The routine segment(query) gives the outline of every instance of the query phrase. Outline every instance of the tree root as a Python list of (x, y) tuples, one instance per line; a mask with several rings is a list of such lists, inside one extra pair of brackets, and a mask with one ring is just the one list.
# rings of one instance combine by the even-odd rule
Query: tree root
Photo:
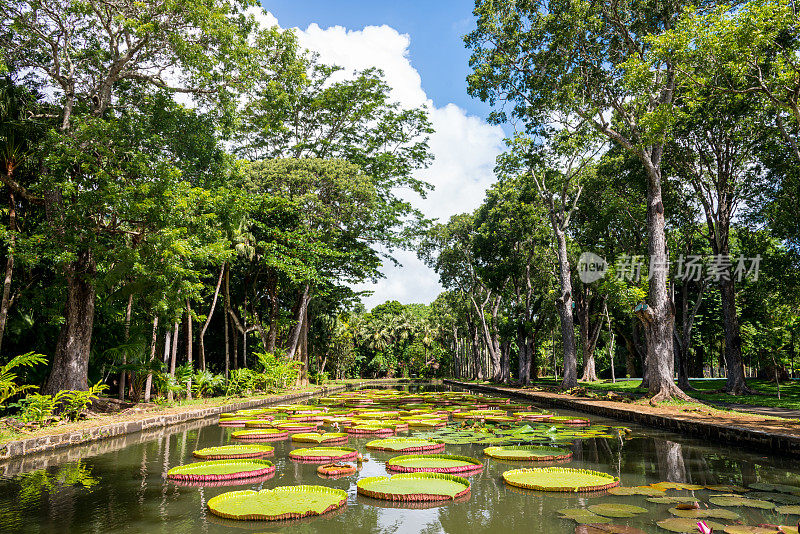
[(678, 399), (690, 402), (696, 402), (696, 400), (689, 396), (674, 384), (664, 386), (650, 398), (649, 403), (652, 406), (656, 406), (660, 402), (668, 401), (674, 399)]

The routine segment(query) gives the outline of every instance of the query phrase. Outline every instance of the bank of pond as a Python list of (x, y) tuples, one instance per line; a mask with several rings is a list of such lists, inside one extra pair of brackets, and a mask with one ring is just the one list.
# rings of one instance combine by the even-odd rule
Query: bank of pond
[(330, 532), (479, 532), (502, 531), (639, 534), (650, 532), (698, 532), (705, 527), (730, 534), (796, 533), (800, 512), (800, 466), (790, 458), (767, 458), (669, 434), (570, 413), (549, 411), (505, 398), (452, 390), (390, 389), (349, 391), (300, 403), (228, 412), (200, 427), (78, 461), (0, 479), (0, 532), (127, 532), (140, 530), (230, 532), (250, 530)]

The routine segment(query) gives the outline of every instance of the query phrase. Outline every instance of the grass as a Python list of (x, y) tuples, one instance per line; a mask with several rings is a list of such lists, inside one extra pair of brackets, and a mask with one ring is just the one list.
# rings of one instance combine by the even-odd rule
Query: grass
[[(704, 379), (700, 380), (690, 380), (690, 384), (697, 390), (687, 392), (690, 396), (702, 402), (717, 403), (743, 404), (757, 406), (775, 407), (800, 410), (800, 381), (794, 381), (780, 384), (781, 398), (777, 399), (777, 392), (775, 384), (767, 381), (752, 379), (748, 380), (748, 385), (761, 394), (735, 396), (717, 391), (725, 386), (725, 379)], [(580, 382), (580, 386), (588, 390), (601, 394), (609, 392), (636, 394), (645, 395), (646, 391), (640, 387), (641, 380), (627, 380), (614, 383), (605, 380), (600, 382)], [(539, 379), (534, 384), (545, 387), (558, 387), (561, 383), (552, 379)]]

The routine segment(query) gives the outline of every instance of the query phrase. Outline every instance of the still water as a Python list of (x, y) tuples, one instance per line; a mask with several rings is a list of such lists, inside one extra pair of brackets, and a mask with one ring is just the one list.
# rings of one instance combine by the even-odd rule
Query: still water
[[(575, 533), (575, 522), (559, 518), (556, 510), (609, 502), (631, 504), (648, 508), (648, 513), (631, 518), (614, 519), (614, 523), (637, 527), (647, 532), (664, 532), (654, 521), (670, 517), (669, 505), (648, 503), (643, 496), (584, 496), (523, 491), (503, 485), (502, 471), (535, 465), (484, 458), (482, 445), (447, 445), (446, 453), (485, 459), (485, 470), (469, 477), (473, 487), (468, 501), (416, 509), (357, 496), (355, 482), (359, 478), (386, 474), (383, 463), (395, 453), (366, 451), (364, 444), (374, 437), (350, 438), (347, 446), (359, 449), (368, 460), (357, 474), (336, 480), (322, 479), (316, 473), (316, 464), (297, 464), (286, 457), (293, 448), (291, 440), (274, 442), (276, 474), (270, 479), (244, 485), (221, 487), (182, 487), (163, 479), (169, 468), (193, 461), (193, 449), (228, 444), (231, 430), (218, 427), (214, 418), (57, 452), (0, 464), (0, 532), (19, 533), (234, 533), (238, 532), (361, 533)], [(628, 424), (632, 431), (627, 440), (596, 438), (572, 443), (573, 461), (564, 466), (602, 471), (619, 476), (623, 486), (643, 485), (666, 480), (706, 485), (723, 484), (747, 485), (758, 482), (800, 485), (800, 463), (788, 457), (763, 455)], [(293, 484), (316, 484), (345, 489), (350, 495), (346, 507), (327, 516), (284, 523), (226, 522), (207, 513), (206, 504), (211, 497), (233, 489), (260, 489)], [(745, 524), (788, 522), (786, 517), (771, 511), (737, 508)], [(620, 425), (618, 421), (592, 417), (594, 423)], [(714, 492), (696, 492), (699, 500)], [(559, 410), (559, 414), (587, 416)], [(688, 493), (669, 491), (668, 496)], [(414, 431), (397, 433), (405, 437)]]

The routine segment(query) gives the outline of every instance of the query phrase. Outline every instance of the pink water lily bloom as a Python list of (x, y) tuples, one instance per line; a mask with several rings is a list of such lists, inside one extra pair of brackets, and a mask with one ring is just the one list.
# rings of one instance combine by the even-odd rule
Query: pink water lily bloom
[(712, 534), (712, 529), (703, 521), (699, 521), (697, 524), (699, 532), (702, 534)]

